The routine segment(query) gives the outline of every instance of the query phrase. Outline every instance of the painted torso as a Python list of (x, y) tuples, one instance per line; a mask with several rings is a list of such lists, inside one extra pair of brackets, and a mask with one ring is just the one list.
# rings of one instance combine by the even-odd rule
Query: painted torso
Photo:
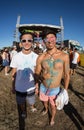
[(61, 53), (57, 54), (53, 54), (55, 55), (51, 57), (50, 56), (46, 54), (43, 59), (41, 63), (42, 69), (42, 73), (41, 74), (43, 78), (43, 83), (46, 87), (53, 88), (57, 87), (61, 84), (60, 83), (63, 73), (63, 63), (64, 65), (63, 57)]

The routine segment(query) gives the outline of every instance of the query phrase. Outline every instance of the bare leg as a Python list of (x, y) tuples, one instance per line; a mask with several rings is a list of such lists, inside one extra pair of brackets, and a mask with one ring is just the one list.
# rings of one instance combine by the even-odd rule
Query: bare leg
[(45, 111), (43, 111), (42, 115), (45, 115), (48, 111), (48, 101), (44, 102)]
[(56, 106), (52, 106), (51, 104), (51, 115), (52, 115), (50, 123), (51, 126), (54, 125), (54, 120), (56, 113)]
[(73, 75), (73, 69), (70, 69), (70, 75)]
[(5, 66), (5, 74), (9, 73), (8, 72), (8, 66)]

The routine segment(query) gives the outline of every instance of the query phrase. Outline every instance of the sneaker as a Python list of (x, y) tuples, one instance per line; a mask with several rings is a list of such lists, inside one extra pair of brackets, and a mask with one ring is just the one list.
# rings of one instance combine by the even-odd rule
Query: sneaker
[(31, 108), (31, 112), (36, 112), (38, 110), (35, 108)]

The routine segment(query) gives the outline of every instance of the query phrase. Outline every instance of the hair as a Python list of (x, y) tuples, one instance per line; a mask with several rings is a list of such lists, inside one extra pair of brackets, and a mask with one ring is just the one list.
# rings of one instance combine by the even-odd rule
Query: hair
[(21, 40), (23, 35), (28, 34), (30, 34), (32, 37), (34, 41), (34, 34), (30, 32), (24, 32), (23, 34), (22, 32), (19, 38)]
[(78, 49), (76, 48), (73, 50), (78, 51)]
[(43, 31), (41, 35), (43, 40), (48, 34), (53, 34), (56, 38), (56, 32), (54, 32), (54, 31), (50, 29), (47, 29)]

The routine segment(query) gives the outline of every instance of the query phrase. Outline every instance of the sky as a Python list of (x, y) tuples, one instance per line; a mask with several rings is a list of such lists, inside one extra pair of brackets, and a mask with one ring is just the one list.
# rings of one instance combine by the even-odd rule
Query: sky
[(16, 28), (16, 24), (18, 15), (20, 15), (20, 24), (49, 24), (53, 25), (60, 26), (60, 17), (61, 15), (63, 19), (64, 31), (64, 40), (75, 40), (79, 42), (82, 47), (84, 47), (84, 0), (0, 0), (0, 49), (4, 48), (2, 47), (12, 46), (14, 40), (14, 32)]

